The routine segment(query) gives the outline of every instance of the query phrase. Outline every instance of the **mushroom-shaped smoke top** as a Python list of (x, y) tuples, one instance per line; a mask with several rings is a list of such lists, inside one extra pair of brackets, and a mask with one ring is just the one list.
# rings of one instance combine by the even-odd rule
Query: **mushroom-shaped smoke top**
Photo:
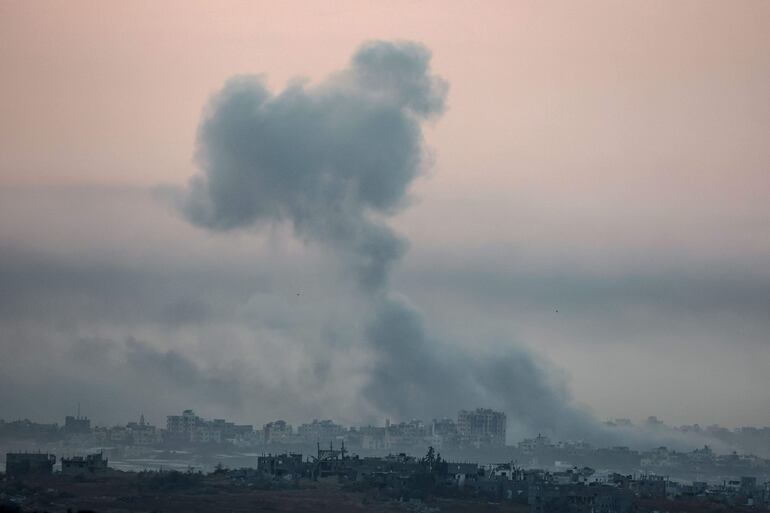
[(290, 222), (299, 236), (347, 254), (358, 271), (361, 285), (370, 290), (383, 287), (391, 264), (403, 253), (405, 243), (388, 228), (373, 219), (372, 214), (390, 215), (404, 204), (408, 186), (425, 165), (420, 123), (443, 112), (448, 83), (429, 72), (430, 53), (424, 46), (413, 43), (370, 42), (362, 46), (352, 58), (348, 68), (311, 87), (298, 82), (274, 96), (258, 75), (232, 78), (210, 102), (199, 130), (197, 158), (203, 174), (193, 178), (185, 209), (192, 222), (211, 229), (224, 230), (254, 226), (263, 223)]

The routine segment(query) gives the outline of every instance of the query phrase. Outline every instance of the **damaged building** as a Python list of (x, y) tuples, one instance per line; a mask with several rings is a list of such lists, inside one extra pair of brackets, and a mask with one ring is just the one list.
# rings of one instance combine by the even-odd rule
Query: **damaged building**
[(44, 453), (6, 453), (6, 475), (10, 477), (18, 477), (28, 475), (51, 474), (56, 461), (55, 455)]
[(104, 457), (102, 453), (97, 453), (84, 456), (77, 456), (69, 458), (61, 458), (61, 471), (63, 475), (78, 476), (85, 476), (105, 473), (109, 470), (108, 463), (108, 459)]

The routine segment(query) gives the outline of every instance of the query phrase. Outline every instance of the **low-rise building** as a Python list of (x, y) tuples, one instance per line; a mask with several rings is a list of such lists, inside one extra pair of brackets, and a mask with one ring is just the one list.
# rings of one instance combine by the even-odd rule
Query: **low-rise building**
[(299, 476), (305, 473), (306, 466), (303, 462), (301, 454), (288, 453), (290, 454), (271, 455), (273, 454), (259, 456), (257, 459), (257, 469), (262, 472), (268, 475), (278, 477)]
[(83, 476), (103, 473), (108, 470), (108, 459), (103, 457), (103, 453), (99, 453), (84, 456), (77, 456), (70, 458), (61, 458), (61, 467), (62, 474), (72, 476)]
[(51, 474), (56, 461), (55, 455), (44, 453), (6, 453), (6, 474), (10, 477), (18, 477), (27, 475), (44, 474)]

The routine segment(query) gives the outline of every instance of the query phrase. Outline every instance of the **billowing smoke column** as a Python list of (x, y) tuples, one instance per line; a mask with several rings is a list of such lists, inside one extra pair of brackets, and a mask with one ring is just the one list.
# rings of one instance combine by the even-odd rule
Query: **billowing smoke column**
[(364, 394), (379, 412), (399, 418), (426, 417), (484, 404), (506, 410), (510, 419), (531, 428), (581, 436), (593, 430), (593, 421), (572, 408), (561, 389), (552, 386), (529, 354), (518, 349), (505, 356), (486, 360), (445, 348), (428, 337), (420, 314), (389, 292), (388, 272), (405, 250), (405, 242), (380, 221), (404, 205), (408, 186), (426, 165), (420, 123), (439, 116), (444, 111), (447, 83), (429, 71), (430, 53), (424, 46), (412, 43), (371, 42), (363, 45), (352, 58), (349, 68), (337, 73), (313, 88), (297, 82), (276, 96), (268, 91), (260, 77), (240, 77), (230, 80), (213, 99), (199, 129), (198, 161), (204, 173), (193, 178), (185, 202), (185, 211), (193, 223), (216, 231), (289, 222), (298, 237), (338, 253), (356, 272), (357, 282), (368, 301), (371, 316), (364, 336), (376, 356)]
[(259, 77), (241, 77), (230, 80), (213, 101), (199, 132), (199, 161), (206, 174), (193, 180), (187, 211), (195, 223), (213, 229), (232, 229), (264, 222), (290, 221), (298, 235), (347, 254), (358, 270), (361, 285), (374, 292), (384, 289), (389, 267), (404, 252), (404, 243), (387, 227), (371, 220), (371, 213), (390, 214), (402, 204), (409, 184), (419, 174), (423, 160), (420, 121), (443, 112), (447, 83), (428, 74), (429, 53), (424, 47), (413, 44), (371, 43), (358, 50), (349, 68), (311, 90), (298, 83), (273, 97)]

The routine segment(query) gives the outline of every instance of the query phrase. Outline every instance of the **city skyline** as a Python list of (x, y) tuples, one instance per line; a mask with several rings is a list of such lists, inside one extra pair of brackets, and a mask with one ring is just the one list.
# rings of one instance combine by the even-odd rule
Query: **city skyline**
[[(551, 446), (554, 438), (555, 447), (587, 447), (644, 450), (666, 447), (673, 451), (697, 451), (706, 447), (720, 454), (733, 454), (737, 451), (748, 456), (770, 456), (770, 426), (740, 426), (731, 430), (717, 424), (670, 425), (653, 415), (635, 422), (626, 418), (606, 419), (602, 423), (606, 428), (603, 439), (589, 441), (577, 438), (561, 438), (558, 433), (542, 432), (533, 437), (506, 436), (507, 414), (481, 407), (432, 418), (385, 419), (360, 425), (339, 423), (333, 418), (282, 419), (271, 417), (266, 422), (255, 422), (251, 419), (212, 418), (193, 409), (167, 414), (159, 419), (147, 419), (142, 412), (133, 419), (128, 415), (118, 422), (103, 423), (81, 411), (79, 403), (74, 415), (66, 415), (61, 425), (58, 418), (14, 419), (0, 418), (0, 438), (23, 440), (28, 444), (46, 443), (57, 436), (86, 436), (75, 440), (80, 444), (108, 442), (129, 443), (132, 437), (136, 445), (149, 446), (183, 442), (224, 444), (233, 443), (232, 437), (245, 437), (238, 444), (273, 443), (294, 445), (320, 441), (352, 442), (348, 437), (368, 433), (380, 437), (391, 431), (396, 436), (389, 445), (380, 443), (367, 449), (384, 450), (405, 444), (412, 452), (416, 443), (448, 448), (473, 448), (472, 435), (477, 430), (485, 436), (476, 440), (476, 447), (499, 446), (526, 448), (534, 444)], [(353, 446), (361, 440), (352, 439)]]

